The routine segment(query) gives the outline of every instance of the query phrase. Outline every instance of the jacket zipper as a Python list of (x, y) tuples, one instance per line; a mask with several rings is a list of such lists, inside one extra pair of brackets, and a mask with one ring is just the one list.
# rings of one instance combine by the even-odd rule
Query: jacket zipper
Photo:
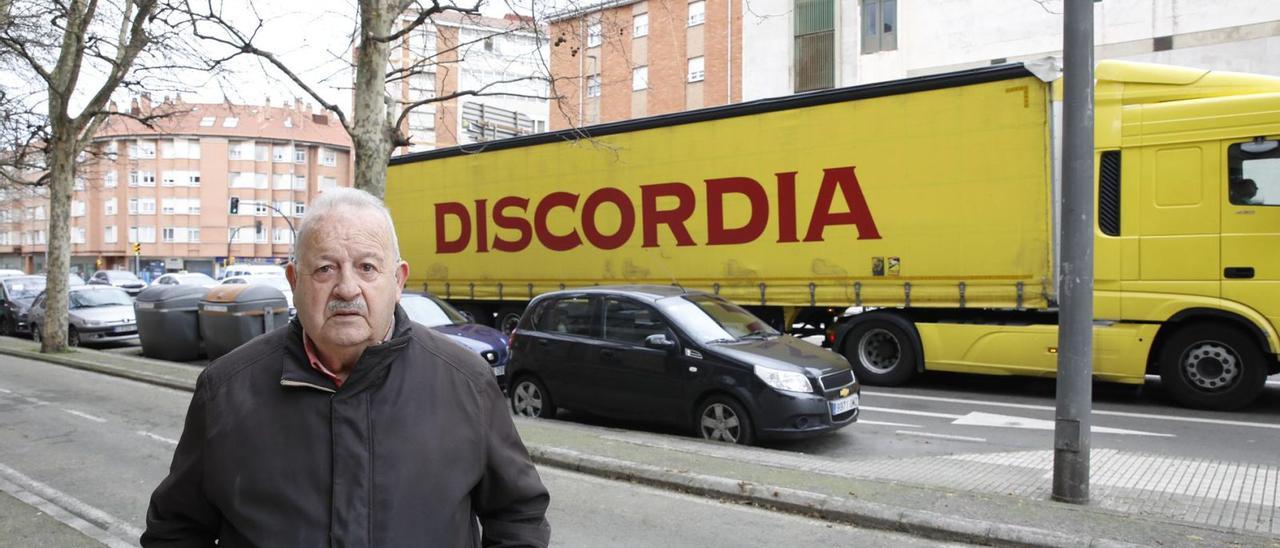
[(303, 387), (311, 388), (330, 393), (336, 393), (335, 389), (323, 387), (318, 385), (304, 382), (283, 379), (279, 382), (282, 386)]

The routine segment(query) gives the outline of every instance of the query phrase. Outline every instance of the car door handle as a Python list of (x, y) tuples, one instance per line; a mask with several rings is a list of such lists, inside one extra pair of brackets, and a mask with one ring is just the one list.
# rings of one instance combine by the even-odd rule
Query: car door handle
[(1255, 275), (1255, 271), (1253, 267), (1226, 267), (1224, 270), (1224, 277), (1230, 279), (1252, 279)]

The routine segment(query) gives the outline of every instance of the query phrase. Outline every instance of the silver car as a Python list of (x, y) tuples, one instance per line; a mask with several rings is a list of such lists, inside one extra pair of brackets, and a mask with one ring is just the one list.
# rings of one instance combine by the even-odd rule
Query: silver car
[[(68, 344), (72, 346), (83, 344), (117, 342), (139, 339), (132, 298), (123, 290), (116, 287), (101, 285), (86, 285), (71, 288), (69, 292), (69, 317)], [(45, 320), (45, 305), (47, 293), (43, 292), (32, 303), (28, 316), (34, 339), (38, 342), (41, 336), (40, 326)]]

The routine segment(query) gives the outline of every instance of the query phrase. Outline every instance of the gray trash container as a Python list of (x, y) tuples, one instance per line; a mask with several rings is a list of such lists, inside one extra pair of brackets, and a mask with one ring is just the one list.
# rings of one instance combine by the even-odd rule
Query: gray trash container
[(279, 290), (267, 285), (221, 285), (213, 288), (199, 304), (199, 326), (208, 357), (212, 360), (228, 353), (257, 336), (286, 324), (290, 318), (287, 301), (283, 293)]
[(188, 285), (151, 286), (139, 294), (134, 304), (143, 355), (153, 358), (174, 361), (189, 361), (199, 359), (203, 353), (198, 322), (198, 304), (209, 292), (208, 288)]

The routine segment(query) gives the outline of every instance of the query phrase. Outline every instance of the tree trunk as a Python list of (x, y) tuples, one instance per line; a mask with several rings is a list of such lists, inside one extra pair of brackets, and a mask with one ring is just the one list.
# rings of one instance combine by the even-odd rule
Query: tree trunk
[(353, 117), (350, 130), (355, 154), (354, 165), (354, 186), (380, 198), (384, 196), (387, 164), (390, 156), (393, 130), (389, 123), (386, 87), (389, 46), (387, 42), (370, 39), (371, 36), (388, 36), (399, 15), (395, 0), (360, 0), (360, 40), (356, 57), (356, 78), (353, 102)]
[(68, 326), (68, 285), (70, 254), (70, 206), (74, 177), (75, 160), (77, 155), (75, 133), (69, 130), (70, 120), (60, 113), (51, 113), (52, 137), (47, 151), (50, 173), (50, 207), (46, 261), (46, 277), (45, 322), (39, 326), (42, 334), (41, 352), (62, 352), (67, 350)]

